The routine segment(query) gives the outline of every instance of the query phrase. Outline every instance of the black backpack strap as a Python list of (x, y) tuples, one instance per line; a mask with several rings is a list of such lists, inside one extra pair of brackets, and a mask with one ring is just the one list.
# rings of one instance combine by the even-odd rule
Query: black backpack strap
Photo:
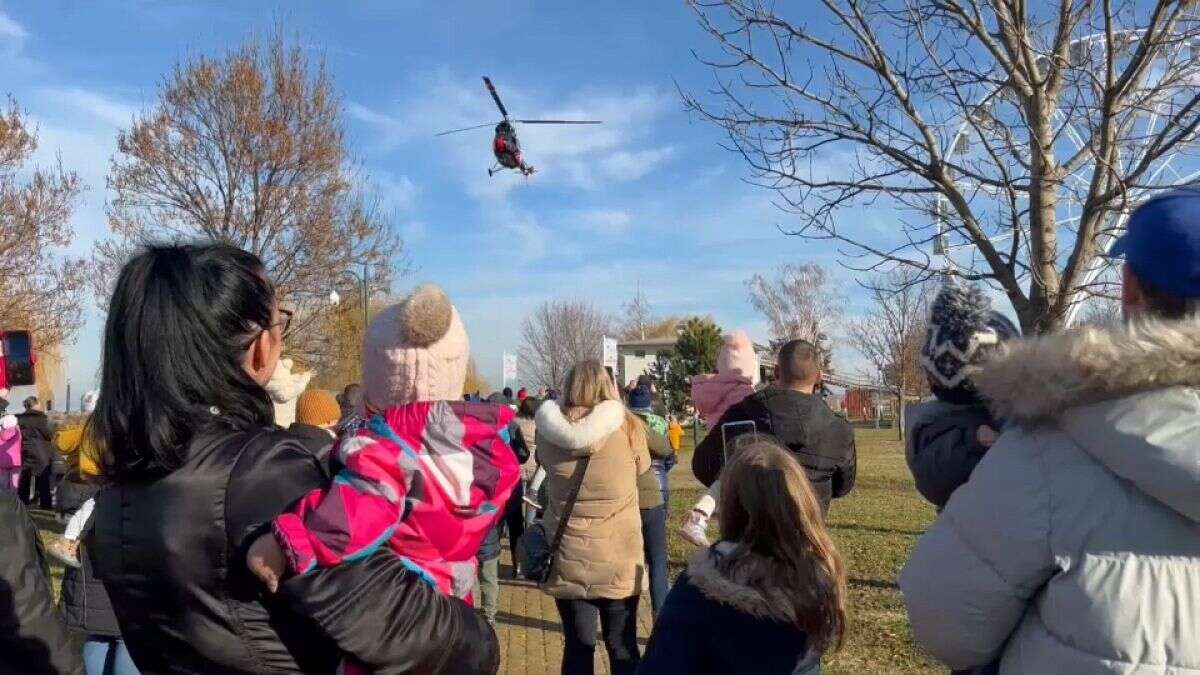
[(550, 568), (552, 569), (555, 561), (556, 554), (559, 548), (580, 491), (590, 460), (590, 455), (582, 459), (577, 463), (568, 495), (557, 527), (549, 547)]

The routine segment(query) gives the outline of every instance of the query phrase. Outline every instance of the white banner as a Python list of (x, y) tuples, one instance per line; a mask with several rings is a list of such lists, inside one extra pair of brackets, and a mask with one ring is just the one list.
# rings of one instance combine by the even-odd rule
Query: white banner
[(507, 353), (503, 353), (503, 375), (504, 385), (516, 384), (518, 376), (518, 363), (516, 354)]
[(611, 368), (614, 374), (616, 374), (618, 362), (618, 341), (612, 338), (604, 337), (602, 340), (602, 362), (604, 366)]

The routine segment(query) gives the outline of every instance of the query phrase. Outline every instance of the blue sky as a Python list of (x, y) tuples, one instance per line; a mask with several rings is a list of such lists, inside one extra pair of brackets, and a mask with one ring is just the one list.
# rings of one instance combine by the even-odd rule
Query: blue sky
[[(48, 0), (36, 3), (0, 2), (0, 63), (5, 92), (14, 95), (39, 126), (41, 144), (36, 161), (45, 164), (58, 156), (90, 186), (73, 220), (77, 236), (71, 254), (85, 255), (106, 229), (104, 176), (118, 130), (153, 100), (160, 79), (174, 63), (196, 53), (215, 54), (278, 28), (325, 59), (346, 107), (350, 147), (383, 198), (418, 270), (395, 285), (398, 292), (425, 280), (444, 285), (464, 315), (481, 370), (494, 382), (499, 379), (502, 352), (518, 348), (521, 318), (545, 298), (585, 298), (615, 314), (640, 284), (659, 313), (713, 315), (724, 328), (744, 327), (765, 338), (765, 326), (746, 301), (745, 279), (786, 262), (823, 262), (849, 290), (852, 276), (836, 266), (832, 247), (778, 234), (789, 218), (770, 205), (771, 194), (742, 182), (747, 172), (737, 158), (719, 147), (720, 132), (686, 115), (675, 85), (694, 92), (712, 83), (712, 75), (690, 52), (713, 50), (682, 2), (625, 3), (433, 2), (366, 0), (358, 2), (185, 2)], [(435, 131), (494, 120), (496, 113), (479, 78), (490, 74), (515, 117), (587, 117), (605, 120), (597, 127), (525, 127), (521, 137), (528, 160), (540, 169), (529, 181), (511, 173), (488, 179), (490, 130), (434, 138)], [(91, 385), (98, 368), (100, 315), (90, 307), (86, 326), (69, 352), (69, 371), (76, 393)], [(854, 361), (849, 349), (841, 349), (839, 360)]]

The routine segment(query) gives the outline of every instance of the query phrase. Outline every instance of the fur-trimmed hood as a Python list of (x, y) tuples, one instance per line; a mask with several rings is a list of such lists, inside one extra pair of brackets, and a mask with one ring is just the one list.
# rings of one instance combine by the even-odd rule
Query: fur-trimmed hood
[(708, 599), (726, 605), (755, 618), (793, 625), (797, 620), (795, 607), (786, 601), (784, 595), (753, 587), (747, 584), (745, 579), (756, 566), (768, 566), (774, 564), (769, 560), (752, 554), (739, 570), (736, 578), (728, 577), (717, 568), (717, 562), (721, 555), (731, 550), (733, 545), (728, 542), (719, 542), (714, 547), (699, 550), (689, 559), (687, 573), (692, 584)]
[(988, 400), (999, 418), (1022, 423), (1045, 421), (1058, 417), (1068, 409), (1169, 387), (1200, 385), (1200, 318), (1181, 321), (1138, 321), (1111, 327), (1091, 327), (1011, 342), (975, 376), (977, 388)]
[(1018, 342), (987, 366), (977, 378), (979, 390), (989, 398), (998, 417), (1023, 425), (1052, 422), (1069, 440), (1115, 474), (1158, 501), (1195, 522), (1200, 522), (1200, 401), (1200, 320), (1140, 322), (1108, 328), (1090, 328)]
[(577, 421), (568, 420), (556, 402), (549, 401), (539, 407), (535, 417), (538, 441), (546, 441), (568, 450), (579, 450), (591, 447), (602, 441), (623, 425), (626, 419), (626, 408), (621, 402), (609, 400), (597, 405), (588, 415)]

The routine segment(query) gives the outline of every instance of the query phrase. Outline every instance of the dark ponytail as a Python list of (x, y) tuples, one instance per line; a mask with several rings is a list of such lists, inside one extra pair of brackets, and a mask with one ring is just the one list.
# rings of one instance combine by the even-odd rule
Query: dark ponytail
[(219, 420), (241, 428), (273, 424), (273, 409), (267, 392), (244, 371), (243, 361), (250, 342), (271, 324), (274, 294), (260, 259), (228, 244), (151, 246), (123, 266), (110, 301), (104, 335), (100, 395), (86, 432), (101, 458), (101, 470), (107, 480), (152, 477), (168, 473), (181, 466), (189, 443), (200, 428)]

